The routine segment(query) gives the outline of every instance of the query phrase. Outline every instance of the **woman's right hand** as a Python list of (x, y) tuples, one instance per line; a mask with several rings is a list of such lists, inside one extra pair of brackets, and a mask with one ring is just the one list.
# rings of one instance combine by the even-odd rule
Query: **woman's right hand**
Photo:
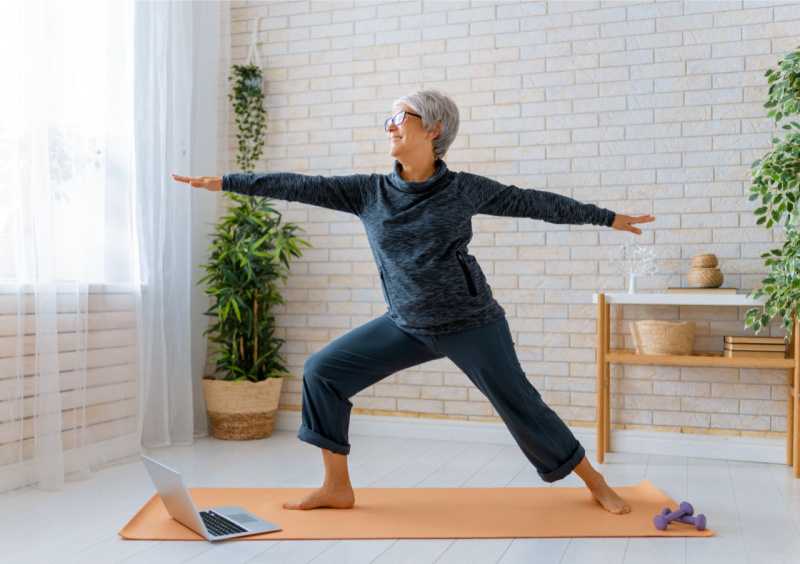
[(178, 181), (187, 183), (194, 187), (204, 188), (210, 191), (222, 191), (222, 177), (207, 176), (189, 177), (172, 174), (173, 178)]

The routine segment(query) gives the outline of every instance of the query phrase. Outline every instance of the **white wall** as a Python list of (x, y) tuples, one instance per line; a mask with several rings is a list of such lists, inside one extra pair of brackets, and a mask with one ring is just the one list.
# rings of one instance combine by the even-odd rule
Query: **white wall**
[[(747, 202), (750, 164), (766, 152), (776, 128), (766, 118), (767, 83), (763, 73), (796, 47), (800, 7), (789, 2), (358, 2), (231, 2), (232, 63), (244, 64), (255, 17), (261, 16), (257, 45), (267, 78), (267, 143), (258, 170), (316, 174), (389, 173), (393, 164), (382, 127), (394, 99), (423, 85), (449, 92), (461, 110), (461, 133), (445, 159), (451, 169), (481, 174), (507, 184), (550, 191), (631, 215), (653, 213), (658, 219), (639, 236), (594, 226), (562, 226), (527, 219), (475, 216), (471, 252), (477, 257), (499, 302), (506, 309), (521, 364), (546, 400), (572, 426), (594, 425), (596, 351), (594, 291), (626, 291), (628, 283), (605, 264), (620, 245), (633, 238), (659, 255), (659, 274), (638, 280), (644, 292), (684, 285), (692, 254), (716, 253), (727, 286), (745, 292), (757, 287), (766, 273), (760, 254), (776, 246), (779, 236), (755, 225), (754, 202)], [(344, 333), (382, 314), (386, 309), (363, 227), (355, 216), (296, 203), (277, 202), (286, 220), (301, 224), (312, 247), (294, 265), (277, 318), (289, 367), (299, 380), (287, 382), (281, 402), (285, 409), (300, 409), (302, 367), (307, 357)], [(612, 365), (612, 423), (630, 428), (713, 434), (781, 436), (785, 428), (785, 370), (775, 370)], [(451, 361), (444, 359), (395, 374), (353, 398), (354, 413), (496, 420), (498, 414)], [(722, 350), (723, 334), (743, 335), (746, 308), (614, 306), (611, 347), (631, 347), (628, 321), (649, 318), (696, 320), (695, 350)], [(235, 172), (235, 130), (229, 131), (230, 163)], [(781, 334), (777, 321), (759, 336)]]

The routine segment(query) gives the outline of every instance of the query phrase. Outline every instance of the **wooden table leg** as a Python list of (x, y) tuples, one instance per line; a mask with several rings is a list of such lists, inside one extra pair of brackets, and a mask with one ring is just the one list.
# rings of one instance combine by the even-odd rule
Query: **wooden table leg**
[(794, 416), (793, 412), (794, 410), (794, 375), (796, 369), (787, 369), (787, 408), (786, 431), (786, 465), (793, 466), (793, 436), (794, 424), (793, 426)]
[(606, 309), (605, 306), (605, 297), (604, 293), (598, 293), (597, 326), (597, 405), (596, 416), (597, 438), (597, 459), (598, 463), (603, 463), (605, 450), (604, 439), (605, 435), (604, 430), (604, 420), (605, 416), (604, 399), (605, 395), (604, 393), (605, 355), (604, 328), (606, 324), (604, 317)]
[[(792, 444), (793, 474), (795, 478), (800, 478), (800, 445), (797, 440), (800, 439), (800, 396), (798, 393), (800, 390), (800, 366), (797, 365), (800, 360), (800, 337), (794, 339), (794, 345), (793, 352), (795, 361), (792, 396), (793, 406), (792, 420), (787, 422), (787, 431), (790, 424), (793, 426), (792, 439)], [(796, 335), (798, 330), (800, 330), (800, 324), (795, 316), (793, 323), (793, 335)]]
[(793, 466), (793, 435), (794, 427), (793, 423), (794, 419), (794, 374), (797, 369), (798, 360), (794, 354), (794, 346), (796, 335), (793, 325), (793, 330), (788, 345), (788, 357), (795, 360), (795, 367), (787, 369), (787, 408), (786, 431), (786, 465)]
[[(610, 363), (604, 361), (604, 391), (605, 395), (604, 400), (605, 415), (604, 426), (604, 443), (606, 452), (611, 452), (610, 436)], [(610, 304), (606, 303), (605, 308), (604, 345), (604, 351), (610, 351)]]

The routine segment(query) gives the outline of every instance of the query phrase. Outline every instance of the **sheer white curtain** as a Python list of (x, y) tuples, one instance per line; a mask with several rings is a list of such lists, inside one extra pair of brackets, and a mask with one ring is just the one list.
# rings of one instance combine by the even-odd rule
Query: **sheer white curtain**
[(144, 447), (191, 443), (194, 436), (207, 434), (205, 411), (199, 393), (205, 355), (206, 297), (193, 283), (203, 275), (196, 267), (204, 255), (214, 211), (214, 196), (172, 182), (169, 173), (214, 174), (205, 163), (217, 163), (216, 136), (220, 18), (220, 3), (149, 2), (90, 0), (0, 2), (0, 72), (5, 86), (0, 89), (0, 492), (33, 484), (43, 489), (62, 489), (65, 480), (90, 478), (93, 470), (135, 456)]
[(180, 2), (136, 2), (135, 44), (137, 85), (135, 93), (137, 176), (137, 210), (141, 275), (145, 289), (137, 306), (142, 323), (140, 332), (143, 406), (142, 444), (147, 447), (191, 444), (193, 437), (207, 434), (207, 421), (200, 383), (205, 362), (205, 339), (201, 336), (207, 324), (208, 299), (194, 283), (204, 275), (198, 266), (204, 259), (215, 214), (215, 195), (172, 180), (170, 173), (190, 175), (219, 175), (217, 164), (217, 110), (220, 43), (220, 10), (228, 7), (217, 2), (190, 3)]

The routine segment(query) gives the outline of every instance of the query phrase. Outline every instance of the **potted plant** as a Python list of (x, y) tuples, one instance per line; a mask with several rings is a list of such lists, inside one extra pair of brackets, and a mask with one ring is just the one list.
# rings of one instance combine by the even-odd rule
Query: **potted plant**
[[(216, 362), (214, 374), (224, 374), (223, 380), (210, 376), (203, 378), (202, 385), (213, 436), (220, 439), (243, 440), (263, 438), (271, 436), (284, 378), (289, 376), (279, 352), (284, 340), (274, 336), (274, 317), (269, 314), (273, 306), (285, 303), (277, 288), (277, 280), (285, 282), (292, 256), (300, 257), (299, 244), (311, 245), (293, 235), (299, 227), (291, 223), (281, 224), (281, 214), (272, 208), (268, 199), (224, 193), (231, 203), (216, 225), (208, 263), (200, 266), (208, 272), (197, 284), (207, 283), (205, 290), (213, 302), (206, 314), (216, 319), (204, 332), (216, 346), (210, 347), (216, 354), (210, 359)], [(260, 69), (256, 65), (233, 66), (238, 79), (235, 90), (237, 121), (240, 125), (238, 162), (250, 173), (260, 154), (260, 137), (263, 127), (262, 84)]]
[[(791, 120), (781, 127), (788, 132), (783, 139), (775, 138), (771, 141), (774, 147), (769, 153), (752, 164), (752, 183), (750, 201), (761, 198), (761, 204), (754, 212), (759, 218), (756, 223), (770, 229), (775, 223), (783, 228), (785, 240), (781, 248), (772, 250), (761, 255), (770, 270), (768, 276), (762, 280), (763, 287), (751, 292), (747, 296), (759, 297), (769, 295), (760, 314), (758, 308), (747, 311), (745, 327), (752, 325), (757, 334), (777, 313), (781, 316), (786, 339), (790, 339), (794, 320), (800, 312), (800, 252), (800, 236), (797, 229), (800, 168), (800, 123)], [(763, 106), (770, 109), (767, 116), (778, 124), (782, 119), (800, 113), (800, 52), (792, 52), (778, 63), (778, 69), (768, 69), (765, 74), (770, 84), (769, 99)]]

